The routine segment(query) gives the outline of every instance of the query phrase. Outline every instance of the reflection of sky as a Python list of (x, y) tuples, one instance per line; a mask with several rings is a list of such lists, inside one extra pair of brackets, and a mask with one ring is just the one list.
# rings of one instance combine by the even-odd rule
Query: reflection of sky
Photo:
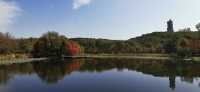
[(0, 85), (0, 90), (3, 92), (9, 92), (5, 89), (9, 89), (4, 85)]
[(155, 31), (166, 31), (166, 26), (165, 22), (171, 17), (175, 22), (175, 27), (177, 31), (180, 28), (188, 27), (192, 27), (194, 30), (194, 25), (200, 21), (200, 11), (199, 13), (200, 5), (199, 7), (200, 0), (94, 0), (88, 5), (84, 6), (77, 10), (72, 9), (73, 0), (15, 0), (18, 5), (22, 10), (21, 14), (17, 18), (15, 22), (11, 28), (9, 32), (10, 32), (18, 37), (23, 36), (27, 37), (32, 36), (39, 36), (43, 33), (49, 30), (57, 31), (70, 37), (89, 37), (117, 39), (126, 39), (141, 35), (141, 34), (148, 33)]
[(180, 77), (176, 78), (176, 85), (177, 85), (175, 90), (178, 92), (191, 92), (192, 89), (192, 92), (199, 92), (200, 89), (199, 84), (200, 82), (199, 78), (197, 79), (194, 78), (194, 79), (192, 83), (186, 82), (188, 81), (183, 81), (182, 79), (182, 82)]
[(142, 73), (129, 70), (125, 69), (120, 70), (120, 71), (116, 69), (111, 69), (113, 70), (109, 70), (102, 72), (74, 72), (69, 75), (67, 75), (61, 80), (54, 84), (48, 84), (43, 82), (38, 76), (34, 74), (30, 75), (17, 75), (7, 83), (5, 88), (1, 87), (0, 91), (7, 92), (82, 92), (80, 91), (89, 92), (140, 92), (192, 92), (199, 92), (200, 88), (198, 86), (198, 82), (200, 82), (200, 81), (194, 80), (194, 83), (189, 83), (181, 81), (180, 77), (176, 78), (176, 87), (174, 91), (172, 91), (169, 87), (169, 78), (165, 77), (155, 77), (151, 75), (147, 75)]

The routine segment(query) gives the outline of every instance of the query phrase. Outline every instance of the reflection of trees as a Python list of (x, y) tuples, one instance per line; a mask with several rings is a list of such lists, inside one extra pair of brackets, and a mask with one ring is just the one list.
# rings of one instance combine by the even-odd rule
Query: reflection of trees
[(4, 84), (8, 82), (7, 81), (10, 79), (10, 75), (8, 73), (7, 69), (3, 69), (7, 67), (1, 66), (0, 71), (0, 84)]
[(71, 60), (71, 62), (67, 61), (68, 63), (65, 68), (65, 73), (68, 74), (72, 73), (74, 71), (78, 70), (80, 67), (84, 62), (84, 60), (82, 59), (73, 59), (75, 60)]
[(8, 82), (7, 81), (11, 78), (14, 77), (15, 74), (22, 74), (20, 75), (25, 74), (29, 74), (33, 73), (32, 65), (29, 63), (26, 63), (22, 64), (18, 64), (4, 65), (0, 65), (0, 84), (4, 84)]
[(31, 74), (36, 73), (40, 78), (41, 79), (47, 83), (55, 83), (59, 80), (64, 79), (62, 78), (68, 75), (69, 75), (74, 71), (86, 72), (84, 71), (93, 72), (101, 72), (113, 69), (124, 70), (122, 69), (127, 69), (136, 71), (141, 72), (145, 74), (150, 74), (150, 75), (162, 77), (162, 76), (167, 77), (169, 77), (169, 87), (174, 90), (176, 86), (175, 82), (176, 76), (180, 76), (182, 81), (189, 83), (193, 83), (193, 79), (197, 77), (200, 77), (200, 64), (194, 63), (189, 63), (185, 62), (177, 63), (168, 61), (164, 61), (152, 60), (153, 61), (148, 60), (144, 60), (116, 59), (89, 59), (84, 62), (84, 60), (76, 59), (67, 59), (69, 60), (61, 61), (57, 60), (49, 61), (45, 61), (29, 63), (18, 64), (6, 65), (1, 65), (0, 68), (0, 83), (2, 84), (6, 83), (9, 79), (14, 77), (17, 74), (23, 75), (26, 74)]
[(182, 81), (192, 84), (194, 82), (194, 78), (192, 77), (182, 77), (181, 80)]
[(65, 65), (64, 63), (60, 62), (61, 63), (55, 62), (36, 62), (38, 63), (33, 63), (33, 66), (35, 71), (40, 78), (44, 81), (48, 83), (56, 83), (56, 82), (64, 77), (65, 73), (64, 69)]
[(64, 76), (69, 74), (76, 70), (78, 70), (81, 65), (83, 62), (83, 60), (77, 59), (73, 59), (75, 60), (58, 61), (45, 61), (29, 63), (17, 64), (5, 65), (1, 65), (0, 68), (0, 84), (6, 84), (8, 80), (12, 78), (16, 75), (18, 74), (23, 75), (31, 74), (35, 73), (44, 81), (48, 83), (55, 83), (59, 80), (61, 80)]
[[(122, 59), (124, 60), (116, 59), (94, 59), (96, 60), (91, 60), (84, 63), (80, 69), (80, 71), (100, 72), (116, 68), (120, 70), (121, 69), (137, 70), (135, 71), (141, 72), (145, 74), (149, 74), (154, 76), (165, 77), (169, 77), (169, 87), (174, 90), (176, 86), (176, 76), (179, 76), (185, 79), (184, 81), (183, 79), (182, 81), (188, 82), (189, 80), (187, 79), (187, 81), (186, 78), (192, 78), (190, 80), (195, 78), (196, 77), (200, 77), (200, 64), (191, 63), (185, 62), (177, 62), (165, 61), (151, 60), (153, 61), (147, 60), (136, 60)], [(193, 82), (194, 81), (190, 81), (191, 82)]]
[(40, 78), (44, 81), (48, 83), (55, 83), (60, 80), (63, 79), (64, 76), (71, 73), (72, 72), (78, 69), (79, 68), (81, 63), (79, 61), (75, 60), (77, 61), (74, 61), (69, 60), (65, 62), (61, 61), (55, 61), (41, 62), (33, 63), (33, 66), (35, 71)]

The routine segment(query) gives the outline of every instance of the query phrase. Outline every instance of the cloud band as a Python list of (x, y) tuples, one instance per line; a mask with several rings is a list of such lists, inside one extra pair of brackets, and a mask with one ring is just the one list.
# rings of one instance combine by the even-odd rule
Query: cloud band
[(17, 16), (19, 11), (20, 11), (20, 9), (17, 5), (17, 4), (12, 1), (2, 0), (0, 0), (0, 32), (6, 32), (8, 28), (10, 25), (11, 24), (13, 23), (13, 19)]
[(91, 3), (92, 0), (73, 0), (73, 9), (76, 10), (77, 10), (82, 7)]

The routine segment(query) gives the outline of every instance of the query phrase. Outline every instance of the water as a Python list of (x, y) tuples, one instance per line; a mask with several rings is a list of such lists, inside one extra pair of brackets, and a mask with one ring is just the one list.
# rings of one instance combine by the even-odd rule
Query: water
[(88, 60), (80, 59), (75, 59), (71, 60), (65, 60), (63, 61), (55, 60), (36, 62), (32, 62), (20, 64), (0, 65), (0, 92), (200, 92), (200, 64), (179, 62), (179, 63), (169, 61), (149, 60), (144, 60), (122, 59), (86, 59)]

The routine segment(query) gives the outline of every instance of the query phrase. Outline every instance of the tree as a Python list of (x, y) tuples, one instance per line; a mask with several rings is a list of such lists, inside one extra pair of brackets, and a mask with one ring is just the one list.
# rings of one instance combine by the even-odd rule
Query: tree
[(74, 55), (80, 54), (81, 53), (81, 49), (80, 45), (79, 45), (76, 43), (72, 41), (68, 41), (66, 44), (67, 55), (73, 56)]
[(33, 48), (33, 46), (36, 41), (36, 39), (34, 38), (23, 38), (19, 39), (16, 39), (17, 44), (16, 48), (16, 52), (19, 53), (25, 53), (26, 54), (31, 52)]
[(191, 32), (191, 28), (187, 27), (189, 28), (180, 29), (179, 32)]
[(63, 54), (62, 49), (63, 51), (62, 47), (63, 49), (63, 44), (65, 44), (67, 40), (66, 37), (63, 36), (58, 34), (57, 32), (48, 32), (46, 33), (42, 36), (40, 37), (38, 41), (34, 44), (32, 54), (35, 57), (52, 57), (56, 56), (54, 57), (61, 56)]
[(200, 23), (197, 23), (199, 24), (195, 24), (197, 25), (195, 26), (198, 31), (200, 31)]
[(14, 38), (8, 33), (1, 33), (0, 31), (0, 54), (9, 54), (14, 52), (16, 45)]
[(176, 53), (177, 55), (177, 57), (184, 58), (188, 58), (192, 56), (192, 52), (190, 48), (178, 48)]
[(196, 26), (196, 28), (198, 31), (198, 39), (200, 39), (200, 24), (199, 22)]
[(168, 40), (165, 44), (164, 42), (164, 46), (163, 46), (166, 53), (175, 53), (177, 49), (176, 46), (176, 41), (173, 39)]

